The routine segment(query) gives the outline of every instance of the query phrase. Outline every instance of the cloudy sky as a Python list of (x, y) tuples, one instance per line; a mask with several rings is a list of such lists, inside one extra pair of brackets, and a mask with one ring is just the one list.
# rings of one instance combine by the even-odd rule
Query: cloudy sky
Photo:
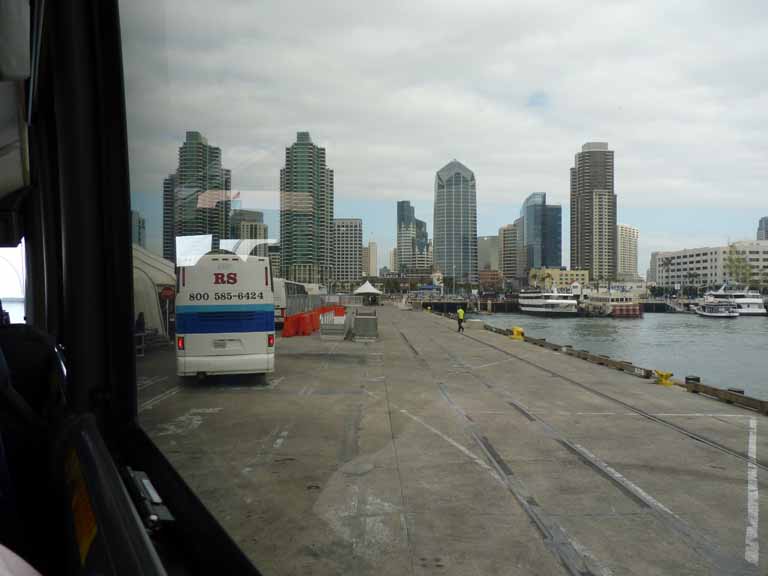
[(310, 130), (314, 141), (326, 147), (329, 166), (335, 170), (336, 217), (363, 217), (365, 238), (375, 238), (383, 251), (395, 243), (395, 201), (408, 198), (431, 228), (434, 173), (451, 159), (459, 159), (477, 174), (478, 233), (491, 234), (517, 217), (521, 201), (532, 191), (547, 191), (549, 203), (563, 203), (563, 263), (568, 265), (569, 167), (584, 141), (607, 141), (615, 152), (619, 221), (641, 228), (639, 271), (644, 274), (650, 252), (754, 238), (758, 218), (768, 212), (768, 8), (764, 2), (533, 1), (331, 2), (170, 1), (124, 0), (122, 11), (133, 203), (147, 217), (150, 249), (160, 247), (162, 179), (175, 168), (177, 151), (186, 130), (199, 130), (223, 150), (224, 164), (233, 170), (233, 188), (241, 190), (244, 207), (278, 209), (279, 169), (297, 131)]

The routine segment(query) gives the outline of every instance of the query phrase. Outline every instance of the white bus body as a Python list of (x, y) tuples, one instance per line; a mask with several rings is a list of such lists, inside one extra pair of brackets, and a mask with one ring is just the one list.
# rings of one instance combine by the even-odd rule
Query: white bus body
[(204, 255), (194, 266), (180, 267), (177, 274), (176, 323), (177, 376), (228, 374), (266, 373), (274, 371), (274, 298), (270, 266), (268, 258), (219, 253)]
[(281, 327), (287, 314), (288, 297), (298, 295), (307, 295), (307, 290), (303, 284), (278, 278), (275, 278), (273, 283), (275, 307), (275, 324)]

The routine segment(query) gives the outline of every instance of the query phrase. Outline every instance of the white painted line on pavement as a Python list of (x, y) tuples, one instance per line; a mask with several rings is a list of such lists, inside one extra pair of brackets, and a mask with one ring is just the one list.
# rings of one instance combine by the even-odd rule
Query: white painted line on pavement
[(610, 466), (598, 458), (587, 449), (579, 444), (572, 444), (575, 448), (605, 472), (619, 482), (652, 507), (678, 519), (680, 518), (666, 507), (650, 495)]
[(146, 401), (139, 406), (138, 411), (139, 413), (147, 409), (153, 408), (157, 404), (162, 401), (174, 395), (179, 392), (180, 388), (176, 386)]
[(464, 446), (447, 436), (418, 417), (409, 413), (406, 409), (399, 409), (400, 412), (410, 418), (438, 436), (456, 448), (482, 468), (490, 473), (497, 481), (506, 486), (506, 484), (494, 469)]
[(754, 565), (758, 565), (759, 561), (759, 542), (758, 538), (759, 508), (758, 469), (756, 465), (757, 445), (756, 437), (757, 433), (757, 422), (755, 417), (751, 417), (749, 424), (748, 455), (749, 459), (747, 465), (747, 520), (745, 540), (745, 560)]
[(150, 377), (137, 377), (137, 390), (142, 390), (147, 388), (155, 384), (166, 381), (169, 378), (166, 376), (154, 376)]
[(507, 363), (518, 360), (514, 358), (509, 358), (509, 359), (498, 361), (493, 362), (481, 365), (473, 366), (469, 366), (467, 367), (473, 370), (486, 368)]

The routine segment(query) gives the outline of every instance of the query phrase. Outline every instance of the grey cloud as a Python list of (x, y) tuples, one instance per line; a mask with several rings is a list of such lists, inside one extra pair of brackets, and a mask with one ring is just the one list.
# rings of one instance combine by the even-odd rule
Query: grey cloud
[[(756, 208), (768, 208), (765, 188), (768, 141), (768, 84), (764, 72), (768, 58), (768, 20), (763, 3), (575, 2), (310, 2), (167, 2), (163, 8), (147, 0), (122, 2), (133, 184), (135, 192), (159, 194), (163, 176), (174, 168), (177, 148), (187, 129), (199, 129), (224, 150), (224, 165), (233, 169), (234, 187), (276, 191), (284, 152), (298, 130), (310, 130), (315, 140), (328, 147), (328, 162), (336, 171), (337, 197), (431, 198), (434, 171), (456, 156), (478, 175), (478, 202), (514, 206), (533, 190), (546, 190), (552, 202), (568, 202), (568, 168), (583, 141), (606, 139), (616, 151), (617, 189), (622, 209), (657, 204), (683, 209), (695, 202), (711, 205), (748, 199)], [(527, 105), (535, 94), (546, 94), (547, 106), (531, 108)]]

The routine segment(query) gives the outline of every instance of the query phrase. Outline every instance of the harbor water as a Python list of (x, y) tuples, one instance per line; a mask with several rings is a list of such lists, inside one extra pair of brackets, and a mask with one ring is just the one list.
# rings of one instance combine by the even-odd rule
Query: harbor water
[(676, 314), (660, 313), (647, 315), (638, 319), (589, 318), (580, 317), (566, 318), (543, 317), (520, 314), (498, 314), (481, 317), (488, 323), (499, 328), (523, 327), (526, 335), (608, 356), (613, 359), (630, 361), (638, 366), (673, 372), (675, 378), (683, 379), (687, 375), (698, 375), (703, 383), (724, 388), (744, 388), (745, 394), (768, 401), (768, 317), (742, 317), (735, 319), (719, 319), (703, 318), (693, 314)]

